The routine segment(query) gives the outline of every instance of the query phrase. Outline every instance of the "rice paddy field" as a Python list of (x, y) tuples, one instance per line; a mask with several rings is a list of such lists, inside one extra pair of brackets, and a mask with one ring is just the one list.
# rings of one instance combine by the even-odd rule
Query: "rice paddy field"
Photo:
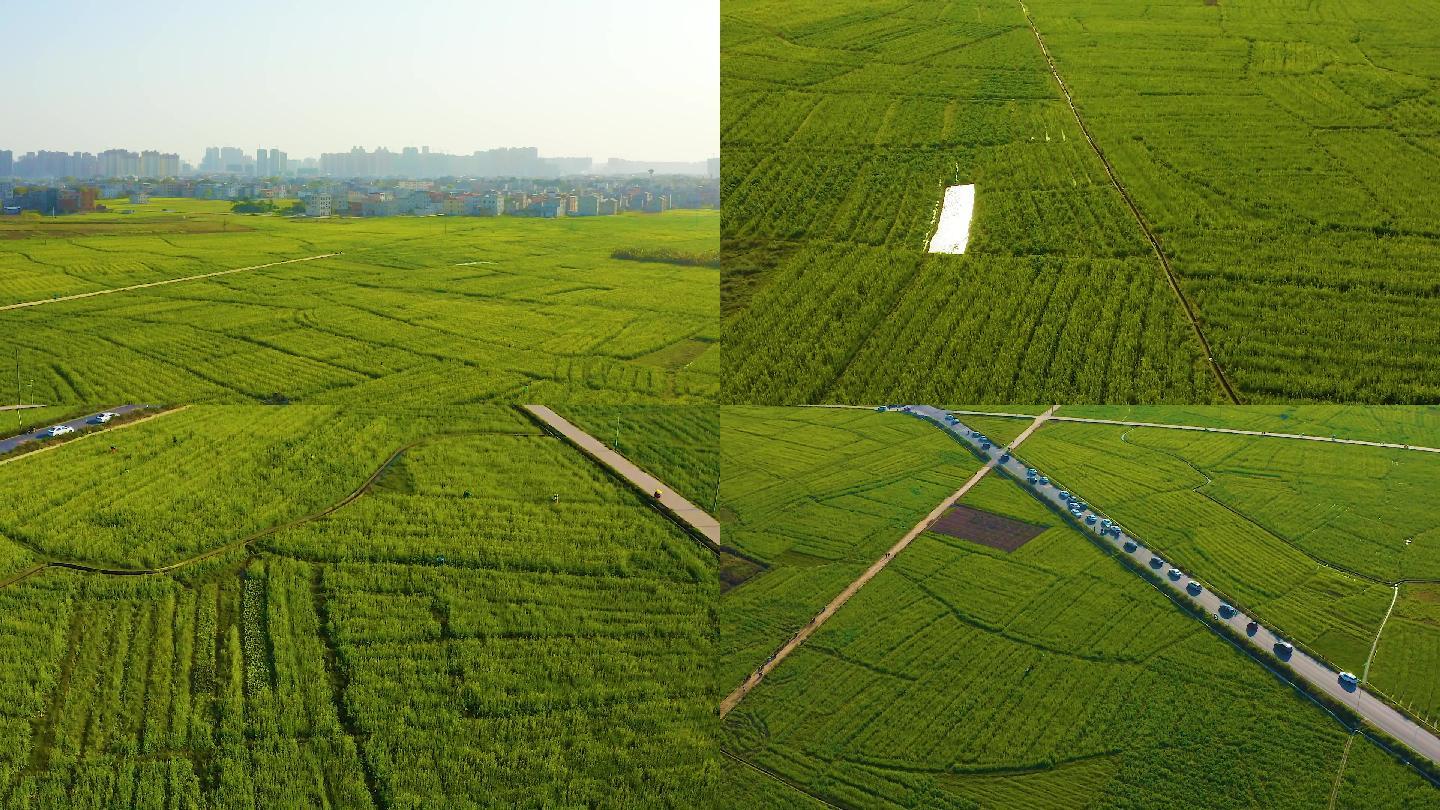
[[(118, 213), (23, 219), (0, 228), (0, 357), (19, 358), (24, 400), (50, 403), (305, 401), (354, 404), (380, 401), (404, 407), (525, 400), (607, 403), (713, 401), (719, 390), (717, 268), (617, 259), (615, 252), (657, 250), (693, 253), (714, 252), (720, 221), (713, 211), (548, 220), (426, 217), (309, 220), (216, 213), (197, 201), (162, 200), (129, 217)], [(256, 269), (75, 299), (66, 297), (236, 269)]]
[[(723, 721), (723, 744), (728, 754), (752, 767), (733, 769), (719, 785), (731, 807), (758, 800), (782, 806), (907, 807), (1427, 807), (1436, 802), (1436, 788), (1362, 735), (1358, 736), (1136, 576), (1103, 547), (1060, 520), (1014, 482), (998, 476), (982, 479), (958, 503), (1045, 529), (1040, 535), (1008, 553), (963, 536), (924, 533), (752, 691)], [(774, 464), (765, 448), (741, 442), (731, 447), (729, 407), (722, 409), (723, 483)], [(1019, 453), (1039, 466), (1041, 440), (1053, 442), (1081, 425), (1050, 423), (1025, 442)], [(809, 451), (842, 465), (843, 448), (816, 440)], [(748, 582), (721, 595), (723, 623), (728, 602), (744, 594)], [(1213, 579), (1211, 560), (1196, 557), (1196, 575)], [(1081, 490), (1082, 495), (1114, 517), (1119, 508)], [(1171, 524), (1185, 524), (1196, 511), (1176, 511)], [(1125, 525), (1148, 543), (1158, 543), (1132, 521)], [(1412, 668), (1412, 681), (1427, 680), (1427, 670)], [(748, 532), (763, 531), (766, 523), (752, 518)], [(1375, 498), (1357, 493), (1351, 507)], [(1091, 476), (1093, 464), (1073, 474)]]
[[(1440, 331), (1432, 273), (1440, 252), (1432, 179), (1440, 169), (1440, 62), (1427, 36), (1432, 9), (1425, 3), (1180, 2), (1155, 4), (1069, 0), (967, 0), (955, 3), (728, 0), (722, 5), (723, 301), (726, 401), (756, 403), (917, 401), (1159, 403), (1341, 401), (1416, 404), (1436, 401)], [(975, 184), (974, 220), (964, 256), (925, 252), (945, 186)]]
[(1336, 667), (1365, 675), (1371, 687), (1430, 723), (1440, 721), (1432, 667), (1440, 653), (1440, 624), (1434, 612), (1434, 584), (1440, 581), (1440, 509), (1432, 508), (1432, 493), (1440, 479), (1440, 458), (1425, 452), (1282, 439), (1102, 425), (1048, 423), (1023, 448), (1022, 457), (1118, 521), (1156, 551), (1263, 621), (1280, 628)]
[(728, 692), (898, 539), (979, 468), (979, 462), (959, 444), (918, 420), (861, 410), (724, 407), (721, 414), (721, 485), (719, 514), (725, 544), (750, 565), (730, 579), (720, 606), (720, 680)]
[[(4, 543), (41, 559), (84, 559), (131, 567), (180, 560), (168, 574), (122, 576), (50, 567), (18, 581), (0, 579), (0, 802), (9, 807), (329, 807), (698, 805), (719, 776), (713, 718), (715, 558), (583, 456), (508, 407), (473, 407), (403, 419), (323, 407), (196, 406), (108, 434), (116, 452), (94, 437), (8, 464), (0, 472), (21, 477), (0, 487)], [(67, 487), (71, 513), (46, 500), (44, 485)]]

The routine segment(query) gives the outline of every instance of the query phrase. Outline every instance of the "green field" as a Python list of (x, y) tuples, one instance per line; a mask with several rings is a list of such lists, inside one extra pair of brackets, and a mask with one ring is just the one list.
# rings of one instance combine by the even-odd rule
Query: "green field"
[(678, 493), (703, 510), (714, 513), (719, 487), (719, 410), (713, 406), (657, 406), (641, 405), (619, 406), (577, 406), (563, 407), (562, 416), (612, 448), (642, 469), (674, 488)]
[(729, 691), (944, 498), (956, 490), (980, 465), (973, 455), (938, 430), (912, 417), (856, 410), (794, 409), (725, 407), (722, 411), (720, 513), (724, 543), (763, 567), (745, 572), (751, 577), (727, 591), (720, 607), (721, 684)]
[[(1010, 480), (989, 476), (965, 495), (961, 504), (1051, 527), (1010, 554), (959, 538), (924, 533), (741, 702), (723, 721), (726, 750), (828, 802), (847, 807), (1325, 807), (1336, 789), (1340, 807), (1422, 807), (1434, 802), (1435, 790), (1361, 736), (1346, 755), (1347, 729), (1143, 582), (1093, 541), (1071, 529)], [(731, 407), (722, 409), (723, 489), (776, 463), (767, 448), (745, 441), (731, 445)], [(745, 769), (721, 781), (722, 804), (736, 806), (793, 792), (770, 776)], [(806, 446), (813, 465), (847, 466), (844, 447), (822, 435)], [(751, 534), (782, 526), (788, 516), (779, 512), (747, 522)], [(736, 621), (726, 603), (745, 592), (747, 583), (722, 595), (721, 622)], [(1021, 447), (1025, 459), (1047, 432), (1072, 425), (1049, 425)], [(875, 494), (898, 509), (902, 500)], [(1415, 680), (1425, 680), (1425, 669), (1411, 669)]]
[[(612, 258), (622, 250), (714, 251), (720, 219), (713, 211), (543, 221), (446, 217), (312, 220), (191, 212), (127, 218), (112, 213), (22, 222), (0, 237), (0, 305), (39, 300), (43, 305), (0, 312), (0, 356), (13, 363), (19, 349), (24, 399), (52, 403), (300, 401), (428, 406), (496, 401), (653, 402), (711, 401), (719, 392), (717, 268)], [(337, 256), (63, 302), (52, 298), (333, 253)]]
[[(715, 559), (597, 466), (511, 409), (475, 407), (406, 420), (313, 407), (197, 406), (109, 434), (118, 451), (93, 438), (0, 468), (30, 487), (0, 486), (5, 538), (45, 557), (62, 554), (135, 565), (226, 545), (265, 525), (281, 527), (251, 544), (155, 577), (116, 576), (51, 569), (0, 589), (0, 802), (8, 807), (371, 806), (628, 806), (701, 803), (719, 777), (713, 724)], [(45, 511), (43, 482), (64, 484), (72, 512)], [(372, 486), (346, 502), (386, 457), (408, 445)]]
[[(934, 401), (1216, 402), (1226, 398), (1195, 330), (1203, 333), (1221, 370), (1244, 401), (1426, 402), (1440, 397), (1440, 322), (1431, 270), (1440, 258), (1432, 178), (1440, 168), (1440, 60), (1430, 46), (1427, 4), (1244, 2), (1141, 4), (1116, 0), (970, 0), (958, 3), (725, 1), (722, 7), (723, 304), (727, 401), (778, 403), (907, 399)], [(924, 252), (945, 185), (975, 183), (976, 205), (967, 252), (961, 257)], [(1093, 149), (1046, 62), (1038, 30), (1095, 144)], [(1176, 291), (1145, 233), (1148, 225), (1173, 269)]]

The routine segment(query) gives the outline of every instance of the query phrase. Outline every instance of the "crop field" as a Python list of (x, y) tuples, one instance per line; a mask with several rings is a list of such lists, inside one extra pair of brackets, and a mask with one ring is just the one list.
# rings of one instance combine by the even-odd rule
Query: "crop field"
[(1401, 585), (1398, 598), (1380, 637), (1368, 677), (1374, 687), (1416, 715), (1440, 727), (1440, 679), (1435, 676), (1440, 670), (1440, 582)]
[(1434, 584), (1440, 581), (1440, 510), (1431, 506), (1440, 474), (1440, 458), (1424, 452), (1327, 444), (1271, 438), (1051, 422), (1025, 444), (1025, 458), (1117, 520), (1161, 554), (1341, 668), (1364, 674), (1372, 687), (1429, 722), (1440, 721), (1440, 695), (1434, 687), (1434, 665), (1440, 655), (1440, 622), (1435, 611)]
[(0, 312), (0, 356), (13, 359), (19, 349), (25, 400), (51, 403), (132, 401), (245, 403), (261, 401), (386, 402), (398, 407), (457, 404), (516, 399), (607, 403), (712, 401), (719, 391), (717, 269), (612, 258), (617, 250), (641, 247), (687, 251), (714, 250), (719, 217), (712, 212), (673, 212), (659, 217), (627, 216), (553, 221), (432, 217), (295, 221), (274, 217), (207, 215), (246, 231), (193, 234), (116, 234), (0, 240), (0, 298), (36, 300), (297, 258), (340, 255), (183, 282)]
[[(723, 300), (727, 401), (773, 403), (907, 399), (934, 401), (1218, 402), (1229, 398), (1205, 352), (1244, 401), (1313, 400), (1420, 402), (1440, 397), (1440, 320), (1430, 270), (1440, 259), (1440, 229), (1429, 214), (1440, 156), (1440, 63), (1424, 34), (1431, 10), (1423, 3), (1188, 3), (1155, 4), (1037, 0), (1024, 6), (1013, 0), (770, 3), (763, 0), (727, 0), (722, 9)], [(962, 257), (924, 251), (944, 187), (973, 182), (977, 196), (969, 246)], [(1086, 125), (1083, 130), (1048, 66), (1038, 32)]]
[(762, 565), (764, 569), (726, 592), (720, 603), (720, 681), (727, 690), (737, 684), (937, 504), (953, 492), (980, 466), (973, 455), (940, 431), (908, 417), (857, 410), (798, 409), (724, 407), (721, 413), (721, 479), (720, 508), (724, 543)]
[(692, 503), (712, 514), (717, 505), (720, 471), (719, 433), (720, 429), (718, 407), (704, 405), (686, 406), (678, 405), (662, 406), (633, 405), (629, 406), (572, 406), (564, 408), (562, 416), (603, 442), (641, 468), (663, 481)]
[[(715, 563), (711, 556), (568, 445), (535, 431), (515, 410), (475, 408), (424, 424), (431, 438), (406, 450), (363, 495), (329, 513), (267, 535), (253, 545), (156, 577), (121, 577), (52, 570), (0, 589), (0, 794), (6, 807), (123, 806), (154, 808), (196, 806), (632, 806), (666, 800), (693, 807), (717, 778), (713, 709)], [(252, 424), (300, 409), (197, 407), (149, 424), (197, 413), (242, 413)], [(324, 441), (274, 452), (323, 462)], [(72, 474), (97, 488), (105, 472), (76, 458)], [(306, 481), (304, 468), (275, 473), (298, 487)], [(164, 492), (150, 492), (154, 511), (165, 510)], [(211, 480), (211, 495), (232, 496)]]
[[(931, 532), (919, 537), (726, 717), (722, 736), (727, 750), (826, 801), (850, 807), (1242, 807), (1309, 808), (1326, 806), (1344, 760), (1344, 808), (1433, 801), (1433, 789), (1360, 737), (1346, 758), (1348, 730), (1142, 582), (1093, 542), (1062, 523), (1008, 479), (984, 478), (961, 499), (960, 504), (1051, 528), (1010, 554)], [(737, 807), (744, 798), (783, 790), (761, 772), (737, 771), (721, 782), (722, 797)]]

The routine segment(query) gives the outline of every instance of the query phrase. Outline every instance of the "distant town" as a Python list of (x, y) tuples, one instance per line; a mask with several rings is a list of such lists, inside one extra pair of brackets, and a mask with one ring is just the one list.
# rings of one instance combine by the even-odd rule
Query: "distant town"
[(261, 148), (252, 154), (235, 147), (209, 147), (197, 166), (180, 160), (176, 153), (114, 149), (98, 153), (37, 151), (14, 158), (11, 151), (0, 150), (0, 214), (17, 215), (29, 211), (51, 216), (108, 210), (101, 201), (127, 200), (132, 205), (146, 202), (153, 196), (233, 201), (237, 213), (279, 213), (307, 217), (428, 215), (561, 217), (614, 215), (629, 211), (659, 213), (672, 209), (718, 208), (719, 158), (698, 162), (649, 162), (611, 158), (603, 164), (586, 157), (542, 157), (535, 147), (492, 149), (461, 156), (430, 151), (427, 147), (367, 151), (361, 148), (292, 161), (281, 149)]

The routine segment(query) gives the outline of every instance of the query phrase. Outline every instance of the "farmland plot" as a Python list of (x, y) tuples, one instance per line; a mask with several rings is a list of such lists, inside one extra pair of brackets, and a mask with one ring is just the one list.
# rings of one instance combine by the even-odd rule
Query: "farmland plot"
[(0, 466), (0, 535), (23, 547), (34, 558), (130, 570), (166, 566), (234, 542), (256, 532), (329, 506), (361, 486), (393, 452), (433, 431), (470, 430), (537, 433), (537, 428), (506, 408), (454, 414), (448, 419), (400, 418), (322, 407), (195, 406), (136, 425), (59, 447), (53, 451)]
[(973, 456), (938, 430), (911, 418), (863, 411), (726, 407), (722, 411), (720, 517), (724, 525), (723, 542), (764, 568), (725, 594), (720, 611), (722, 662), (719, 678), (726, 689), (732, 688), (944, 498), (952, 493), (980, 466)]
[(1204, 406), (1167, 405), (1101, 406), (1066, 405), (1057, 413), (1062, 416), (1237, 429), (1433, 447), (1440, 447), (1440, 406), (1367, 406), (1305, 403), (1286, 405)]
[[(137, 579), (53, 571), (0, 590), (0, 661), (0, 793), (6, 806), (426, 806), (438, 804), (636, 806), (664, 799), (694, 806), (714, 780), (712, 630), (708, 622), (716, 585), (713, 559), (629, 492), (560, 441), (532, 434), (439, 437), (406, 453), (369, 493), (330, 516), (270, 536), (260, 547), (164, 576)], [(514, 420), (513, 412), (489, 409), (492, 422)]]
[[(991, 2), (960, 7), (841, 5), (822, 17), (781, 18), (765, 3), (728, 2), (722, 58), (724, 222), (727, 399), (738, 402), (873, 401), (895, 399), (960, 400), (979, 403), (1073, 399), (1094, 401), (1167, 399), (1214, 400), (1221, 394), (1146, 241), (1063, 102), (1016, 5)], [(925, 255), (944, 187), (963, 183), (976, 185), (974, 217), (965, 256)], [(1090, 345), (1091, 335), (1104, 335), (1103, 349)]]
[[(1176, 285), (1194, 312), (1194, 328), (1142, 229), (1069, 110), (1019, 3), (982, 0), (949, 5), (850, 3), (784, 8), (755, 0), (727, 0), (722, 42), (724, 316), (731, 339), (725, 353), (729, 401), (779, 403), (913, 399), (970, 401), (1215, 402), (1224, 397), (1197, 336), (1203, 332), (1219, 369), (1244, 401), (1430, 402), (1440, 398), (1440, 328), (1432, 270), (1440, 260), (1433, 177), (1440, 171), (1440, 71), (1425, 37), (1431, 11), (1423, 4), (1301, 6), (1283, 2), (1166, 4), (1041, 0), (1026, 6), (1092, 136), (1171, 263)], [(924, 255), (944, 187), (962, 183), (976, 184), (975, 220), (965, 257)]]
[[(616, 217), (570, 222), (496, 220), (441, 222), (436, 218), (290, 223), (276, 233), (305, 233), (336, 257), (0, 313), (0, 352), (12, 358), (19, 349), (28, 398), (51, 402), (148, 401), (325, 401), (350, 404), (378, 400), (409, 407), (510, 399), (605, 402), (707, 401), (718, 393), (718, 318), (715, 268), (613, 259), (615, 250), (638, 246), (687, 252), (713, 251), (718, 217), (706, 212), (677, 212), (658, 218)], [(38, 237), (13, 243), (34, 247), (50, 240)], [(219, 244), (236, 234), (207, 234)], [(124, 240), (110, 249), (120, 254), (130, 249)]]
[(572, 406), (563, 409), (563, 416), (643, 469), (676, 489), (679, 494), (702, 509), (713, 513), (719, 488), (719, 409), (713, 406), (673, 406)]
[(1426, 539), (1439, 516), (1416, 494), (1430, 489), (1440, 469), (1429, 454), (1263, 438), (1052, 422), (1027, 443), (1025, 457), (1144, 539), (1147, 545), (1262, 619), (1307, 645), (1340, 668), (1361, 672), (1392, 596), (1390, 583), (1402, 577), (1432, 577), (1436, 549)]
[(1097, 139), (1173, 258), (1175, 270), (1201, 316), (1217, 357), (1247, 400), (1435, 401), (1435, 344), (1439, 342), (1432, 269), (1440, 252), (1440, 222), (1433, 214), (1434, 182), (1440, 159), (1427, 141), (1436, 132), (1432, 112), (1440, 77), (1430, 45), (1414, 35), (1427, 27), (1430, 11), (1420, 3), (1377, 7), (1352, 2), (1306, 7), (1285, 3), (1135, 5), (1131, 3), (1049, 0), (1029, 4), (1038, 27)]
[[(983, 478), (960, 503), (1024, 521), (1046, 521), (1055, 526), (1009, 554), (929, 532), (921, 536), (725, 718), (726, 749), (833, 803), (858, 807), (1252, 806), (1307, 808), (1325, 804), (1340, 765), (1348, 731), (1137, 579), (1086, 538), (1063, 525), (1010, 480)], [(1386, 756), (1368, 756), (1371, 742), (1355, 741), (1349, 797), (1358, 805), (1397, 790), (1371, 774), (1395, 774)], [(722, 798), (748, 795), (762, 775), (744, 773), (722, 783)]]

